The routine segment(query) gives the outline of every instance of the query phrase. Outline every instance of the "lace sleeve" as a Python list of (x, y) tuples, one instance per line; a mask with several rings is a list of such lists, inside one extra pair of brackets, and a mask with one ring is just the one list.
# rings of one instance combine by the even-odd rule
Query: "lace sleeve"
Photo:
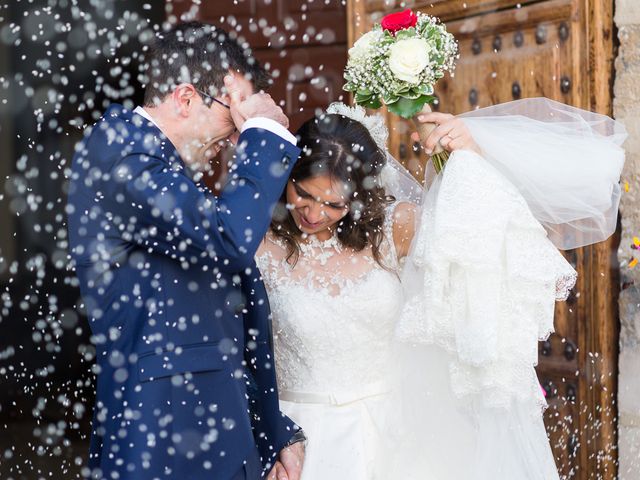
[(256, 263), (261, 273), (263, 280), (268, 287), (273, 288), (278, 284), (278, 278), (282, 269), (286, 255), (286, 247), (281, 240), (274, 235), (271, 231), (268, 231), (258, 249), (255, 257)]
[(386, 208), (383, 232), (384, 234), (384, 247), (383, 251), (385, 264), (395, 271), (399, 271), (398, 257), (394, 239), (394, 215), (398, 202), (395, 202)]

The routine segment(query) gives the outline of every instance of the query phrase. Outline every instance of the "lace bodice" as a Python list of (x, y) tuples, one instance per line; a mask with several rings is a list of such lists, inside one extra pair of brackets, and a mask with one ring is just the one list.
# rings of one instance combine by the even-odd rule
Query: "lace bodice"
[(370, 247), (358, 253), (342, 246), (335, 236), (323, 242), (312, 236), (303, 243), (297, 262), (292, 266), (287, 260), (286, 243), (270, 231), (259, 249), (256, 259), (267, 288), (273, 317), (274, 344), (279, 387), (280, 391), (326, 393), (345, 398), (379, 389), (383, 373), (389, 364), (391, 342), (402, 301), (402, 295), (397, 257), (392, 238), (392, 208), (388, 212), (382, 249), (384, 268), (374, 260)]

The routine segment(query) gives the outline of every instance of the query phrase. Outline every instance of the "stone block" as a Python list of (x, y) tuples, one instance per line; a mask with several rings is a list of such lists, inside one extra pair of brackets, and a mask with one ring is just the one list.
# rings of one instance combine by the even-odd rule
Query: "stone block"
[(614, 18), (615, 22), (618, 26), (640, 24), (640, 2), (637, 0), (616, 0), (615, 5), (615, 16)]
[(638, 480), (640, 469), (640, 427), (629, 427), (620, 425), (619, 430), (619, 471), (618, 480)]

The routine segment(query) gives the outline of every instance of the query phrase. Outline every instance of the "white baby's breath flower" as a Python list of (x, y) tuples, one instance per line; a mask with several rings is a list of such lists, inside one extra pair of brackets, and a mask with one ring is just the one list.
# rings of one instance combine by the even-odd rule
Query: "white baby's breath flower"
[(426, 68), (429, 63), (430, 46), (423, 38), (410, 38), (397, 41), (389, 48), (389, 67), (396, 77), (411, 84), (418, 84), (420, 81), (420, 73)]
[(362, 63), (369, 57), (375, 45), (380, 40), (381, 32), (378, 30), (372, 30), (361, 36), (348, 51), (350, 62)]

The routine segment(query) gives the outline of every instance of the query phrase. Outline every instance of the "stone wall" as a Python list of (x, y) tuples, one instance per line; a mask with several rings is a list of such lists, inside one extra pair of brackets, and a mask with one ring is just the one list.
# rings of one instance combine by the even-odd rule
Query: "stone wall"
[(616, 0), (615, 22), (617, 26), (620, 45), (616, 65), (616, 75), (614, 87), (614, 116), (625, 123), (629, 133), (629, 138), (626, 143), (627, 159), (623, 175), (623, 184), (628, 185), (628, 191), (624, 192), (621, 203), (622, 227), (622, 237), (618, 255), (621, 271), (622, 290), (619, 301), (621, 328), (619, 369), (620, 367), (618, 405), (619, 409), (619, 455), (620, 463), (619, 480), (637, 480), (640, 476), (640, 263), (632, 269), (628, 264), (633, 256), (640, 260), (640, 250), (631, 249), (634, 235), (640, 238), (640, 0)]

